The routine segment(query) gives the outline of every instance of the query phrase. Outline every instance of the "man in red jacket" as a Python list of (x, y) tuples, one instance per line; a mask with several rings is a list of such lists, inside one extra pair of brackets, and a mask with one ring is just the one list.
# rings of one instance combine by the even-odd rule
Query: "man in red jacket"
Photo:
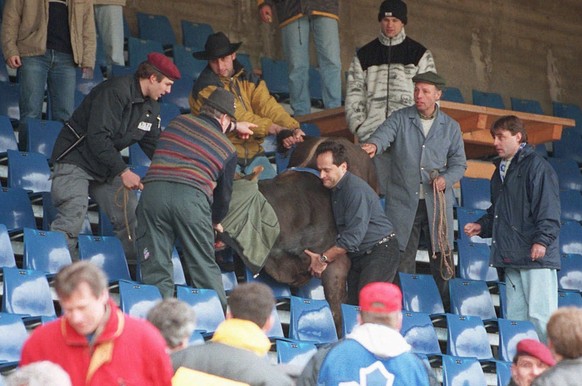
[(173, 372), (170, 360), (165, 350), (165, 341), (156, 328), (147, 321), (135, 319), (125, 315), (109, 297), (107, 278), (101, 269), (89, 262), (81, 261), (68, 266), (60, 270), (55, 279), (55, 289), (59, 298), (63, 316), (56, 320), (36, 329), (24, 345), (21, 356), (21, 366), (34, 362), (48, 360), (61, 366), (70, 376), (73, 386), (90, 385), (98, 386), (107, 385), (135, 385), (170, 386)]

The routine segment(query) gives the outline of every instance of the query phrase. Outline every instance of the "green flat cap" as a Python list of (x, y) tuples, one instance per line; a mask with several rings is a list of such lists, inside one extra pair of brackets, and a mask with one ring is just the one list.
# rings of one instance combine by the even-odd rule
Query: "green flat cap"
[(444, 79), (433, 71), (429, 71), (424, 73), (418, 74), (413, 77), (412, 80), (415, 83), (426, 83), (435, 85), (439, 90), (442, 90), (446, 84)]

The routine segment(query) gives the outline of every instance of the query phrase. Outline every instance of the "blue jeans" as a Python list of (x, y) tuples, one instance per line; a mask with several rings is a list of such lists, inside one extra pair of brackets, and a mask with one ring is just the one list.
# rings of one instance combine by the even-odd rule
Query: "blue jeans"
[(123, 66), (125, 65), (124, 52), (124, 38), (123, 15), (123, 7), (120, 5), (94, 5), (95, 23), (102, 42), (106, 58), (108, 69), (109, 70), (113, 64)]
[(289, 66), (289, 76), (290, 104), (296, 116), (308, 114), (311, 112), (311, 101), (309, 91), (309, 38), (310, 30), (313, 30), (313, 37), (317, 54), (317, 59), (322, 80), (322, 95), (325, 108), (333, 108), (341, 106), (341, 65), (338, 26), (337, 20), (331, 18), (318, 16), (310, 17), (306, 16), (287, 25), (281, 29), (283, 48), (285, 58)]
[(64, 122), (70, 118), (74, 110), (74, 100), (76, 81), (76, 68), (72, 54), (67, 54), (52, 50), (47, 50), (44, 55), (24, 57), (21, 58), (22, 64), (18, 71), (20, 90), (20, 98), (19, 103), (21, 120), (28, 118), (42, 119), (42, 110), (46, 86), (48, 93), (50, 110), (49, 119), (56, 120)]
[(273, 166), (269, 160), (266, 156), (256, 156), (244, 169), (239, 165), (237, 165), (236, 170), (237, 173), (241, 173), (245, 175), (251, 174), (253, 172), (253, 168), (260, 165), (264, 167), (264, 171), (260, 174), (259, 180), (270, 179), (276, 177), (276, 172)]

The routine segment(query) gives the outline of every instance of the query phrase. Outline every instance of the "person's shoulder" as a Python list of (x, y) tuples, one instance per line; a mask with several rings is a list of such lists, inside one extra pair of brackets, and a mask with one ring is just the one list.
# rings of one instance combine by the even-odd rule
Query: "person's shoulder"
[(411, 38), (407, 35), (403, 42), (403, 44), (405, 44), (412, 48), (424, 50), (428, 50), (427, 49), (424, 45), (417, 41)]

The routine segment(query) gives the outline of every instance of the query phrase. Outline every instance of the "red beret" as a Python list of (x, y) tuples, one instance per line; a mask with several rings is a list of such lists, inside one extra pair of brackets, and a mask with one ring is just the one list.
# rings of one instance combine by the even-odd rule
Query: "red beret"
[(147, 57), (147, 61), (161, 73), (165, 76), (172, 80), (180, 79), (181, 76), (179, 70), (173, 62), (168, 57), (163, 54), (156, 52), (150, 52)]
[(517, 345), (516, 352), (516, 356), (521, 355), (526, 355), (534, 357), (538, 359), (542, 362), (550, 366), (554, 366), (556, 362), (551, 353), (548, 347), (542, 343), (534, 339), (522, 339)]
[(368, 284), (362, 288), (359, 294), (359, 305), (361, 311), (375, 313), (390, 313), (402, 310), (402, 294), (400, 288), (393, 284), (384, 282), (375, 282)]

